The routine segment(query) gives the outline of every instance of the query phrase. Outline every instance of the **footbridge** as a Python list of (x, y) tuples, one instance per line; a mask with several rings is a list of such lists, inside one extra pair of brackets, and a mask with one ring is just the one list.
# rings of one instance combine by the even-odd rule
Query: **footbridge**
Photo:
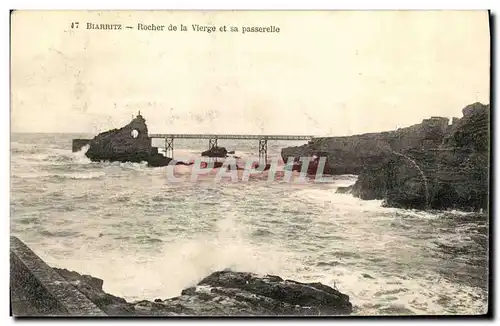
[(267, 161), (267, 144), (268, 140), (297, 141), (303, 140), (305, 141), (309, 141), (315, 137), (308, 135), (255, 135), (233, 134), (150, 134), (149, 137), (159, 139), (165, 139), (165, 150), (167, 156), (173, 158), (174, 156), (174, 139), (208, 139), (208, 149), (210, 150), (218, 146), (218, 140), (221, 139), (244, 140), (258, 140), (259, 152), (259, 159)]

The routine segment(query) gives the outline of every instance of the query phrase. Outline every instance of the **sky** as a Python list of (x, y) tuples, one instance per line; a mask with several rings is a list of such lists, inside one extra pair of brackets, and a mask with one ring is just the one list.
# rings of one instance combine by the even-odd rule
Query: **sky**
[[(488, 14), (484, 11), (257, 11), (250, 12), (137, 11), (16, 11), (11, 18), (11, 132), (67, 132), (96, 133), (125, 125), (140, 109), (151, 133), (279, 134), (323, 136), (338, 136), (390, 130), (411, 125), (431, 116), (462, 117), (461, 109), (474, 102), (489, 103), (490, 45)], [(145, 24), (187, 26), (188, 32), (137, 31), (138, 23)], [(193, 32), (191, 24), (238, 27), (238, 32)], [(135, 28), (119, 30), (87, 30), (87, 23), (124, 24)], [(279, 26), (280, 33), (242, 33), (242, 26)], [(78, 29), (71, 29), (71, 22), (78, 21)]]

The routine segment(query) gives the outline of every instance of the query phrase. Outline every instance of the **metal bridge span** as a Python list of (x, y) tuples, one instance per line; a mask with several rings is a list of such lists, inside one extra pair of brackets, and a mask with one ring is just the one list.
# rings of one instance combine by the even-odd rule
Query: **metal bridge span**
[(150, 134), (149, 137), (154, 138), (165, 139), (165, 147), (166, 155), (172, 158), (174, 157), (174, 139), (208, 139), (208, 150), (218, 146), (218, 139), (254, 140), (259, 140), (259, 159), (267, 161), (267, 140), (297, 141), (301, 140), (308, 141), (314, 138), (313, 136), (295, 135), (259, 135), (225, 134)]

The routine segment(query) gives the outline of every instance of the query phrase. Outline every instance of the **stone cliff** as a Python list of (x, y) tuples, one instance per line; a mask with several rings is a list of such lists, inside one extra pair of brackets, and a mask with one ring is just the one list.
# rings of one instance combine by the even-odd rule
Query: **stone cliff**
[(340, 137), (335, 137), (315, 138), (305, 145), (296, 147), (282, 148), (281, 155), (285, 163), (290, 157), (313, 156), (326, 156), (325, 173), (336, 175), (343, 174), (359, 174), (365, 166), (380, 161), (381, 158), (389, 154), (393, 151), (400, 151), (411, 148), (433, 148), (440, 144), (444, 136), (450, 127), (447, 118), (433, 117), (423, 121), (419, 124), (393, 131), (382, 132)]
[(386, 206), (424, 209), (429, 208), (443, 209), (450, 208), (474, 210), (487, 209), (488, 204), (489, 156), (489, 122), (490, 106), (476, 103), (463, 108), (463, 118), (454, 118), (452, 124), (448, 124), (448, 119), (437, 117), (426, 119), (422, 123), (394, 131), (343, 137), (319, 138), (303, 146), (283, 149), (282, 154), (284, 159), (291, 156), (301, 156), (314, 155), (321, 152), (328, 157), (324, 173), (335, 174), (358, 174), (358, 180), (352, 188), (352, 194), (363, 199), (384, 199)]

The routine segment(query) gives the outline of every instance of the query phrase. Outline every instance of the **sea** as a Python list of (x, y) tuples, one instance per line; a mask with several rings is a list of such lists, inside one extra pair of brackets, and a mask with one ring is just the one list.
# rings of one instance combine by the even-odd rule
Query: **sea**
[[(488, 219), (469, 212), (455, 211), (426, 211), (386, 208), (380, 200), (365, 201), (348, 194), (335, 193), (338, 187), (351, 185), (357, 180), (355, 175), (334, 176), (329, 182), (318, 183), (308, 179), (295, 183), (256, 177), (245, 182), (217, 181), (209, 175), (196, 181), (172, 182), (167, 176), (167, 167), (150, 168), (144, 163), (91, 162), (85, 155), (86, 148), (74, 153), (70, 150), (72, 138), (92, 138), (93, 135), (69, 134), (30, 134), (12, 133), (11, 138), (11, 234), (18, 237), (51, 266), (69, 269), (103, 279), (105, 291), (129, 301), (163, 299), (180, 295), (181, 290), (193, 285), (212, 272), (225, 269), (275, 275), (303, 282), (319, 282), (333, 287), (350, 296), (355, 315), (411, 314), (426, 315), (482, 314), (488, 311)], [(195, 160), (208, 146), (208, 140), (175, 140), (175, 159)], [(244, 161), (258, 158), (258, 141), (219, 140), (219, 146), (225, 147)], [(303, 142), (268, 141), (269, 159), (279, 157), (281, 148), (298, 145)], [(183, 166), (176, 173), (190, 175), (191, 167)]]

